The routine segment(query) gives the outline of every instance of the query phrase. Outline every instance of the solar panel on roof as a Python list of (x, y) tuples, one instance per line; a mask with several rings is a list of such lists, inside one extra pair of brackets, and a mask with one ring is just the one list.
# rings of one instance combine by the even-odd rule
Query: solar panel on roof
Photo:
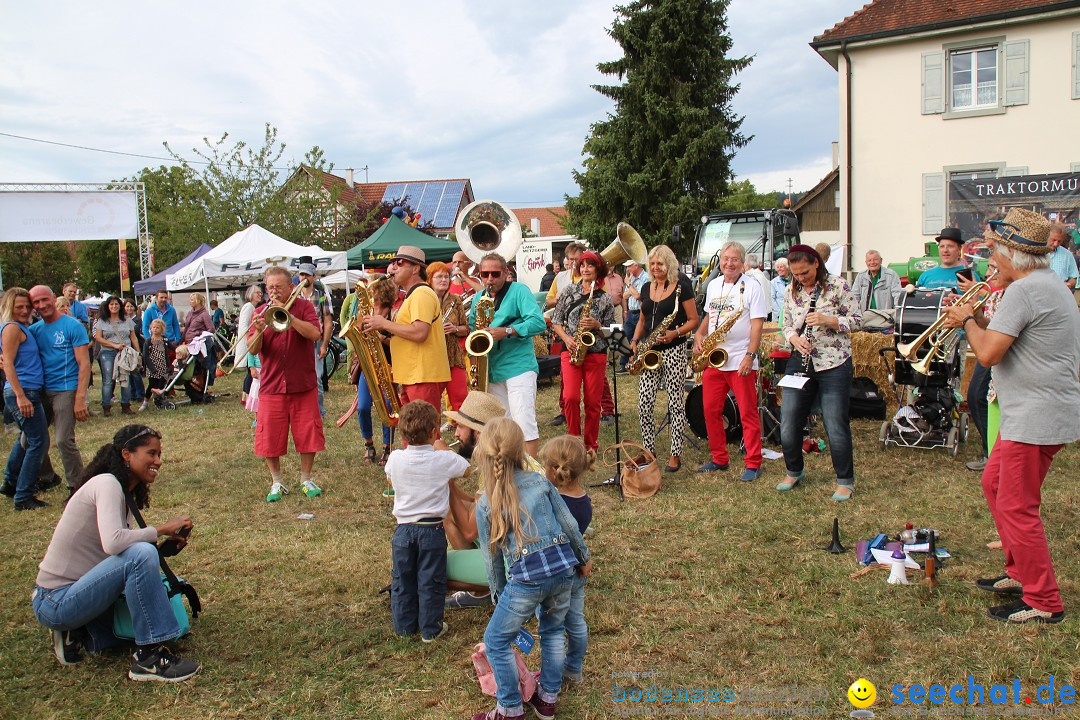
[(448, 181), (443, 191), (439, 207), (432, 217), (435, 227), (448, 227), (452, 226), (456, 218), (460, 203), (461, 197), (465, 187), (465, 181)]
[(423, 221), (432, 221), (435, 227), (451, 227), (455, 221), (465, 186), (465, 181), (443, 181), (387, 184), (382, 200), (390, 202), (400, 200), (408, 204), (414, 212), (420, 212)]

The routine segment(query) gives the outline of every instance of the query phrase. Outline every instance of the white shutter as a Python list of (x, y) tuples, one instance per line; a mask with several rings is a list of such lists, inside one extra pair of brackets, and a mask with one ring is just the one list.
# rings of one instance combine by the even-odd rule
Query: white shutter
[(1021, 105), (1028, 104), (1029, 46), (1029, 40), (1018, 40), (1004, 43), (1005, 86), (1004, 101), (1005, 106)]
[(1070, 172), (1080, 172), (1080, 162), (1076, 163), (1071, 163), (1070, 170)]
[(922, 175), (923, 191), (923, 235), (937, 235), (945, 224), (946, 186), (945, 173), (928, 173)]
[(1080, 31), (1072, 33), (1072, 99), (1080, 99)]
[(1006, 168), (1003, 173), (1003, 177), (1011, 177), (1027, 175), (1028, 173), (1028, 168), (1029, 167), (1025, 166), (1018, 167)]
[(945, 112), (945, 80), (944, 53), (939, 51), (922, 54), (922, 101), (921, 114), (937, 114)]

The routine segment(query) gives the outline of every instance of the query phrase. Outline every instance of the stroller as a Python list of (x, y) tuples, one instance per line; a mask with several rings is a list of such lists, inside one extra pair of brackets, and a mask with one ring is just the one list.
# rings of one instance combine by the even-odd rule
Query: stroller
[[(912, 342), (930, 328), (942, 313), (951, 291), (946, 289), (927, 290), (919, 289), (904, 296), (897, 314), (896, 345), (892, 348), (883, 348), (879, 351), (887, 368), (900, 407), (893, 418), (882, 423), (879, 437), (883, 450), (890, 445), (923, 449), (946, 448), (954, 457), (958, 453), (959, 445), (967, 439), (969, 420), (968, 414), (960, 411), (962, 364), (967, 344), (960, 339), (945, 349), (944, 358), (935, 358), (927, 365), (925, 373), (917, 371), (914, 366), (925, 360), (933, 342), (933, 338), (917, 349), (915, 358), (905, 358), (898, 348)], [(889, 367), (888, 353), (893, 353), (893, 366)]]
[(181, 345), (176, 351), (175, 372), (163, 389), (153, 389), (155, 401), (161, 408), (168, 410), (176, 409), (178, 403), (169, 400), (168, 395), (178, 384), (182, 387), (191, 404), (207, 404), (213, 402), (216, 397), (209, 392), (210, 373), (214, 371), (207, 364), (204, 356), (192, 351), (204, 346), (207, 353), (214, 353), (218, 350), (219, 344), (211, 333), (204, 333), (187, 345)]

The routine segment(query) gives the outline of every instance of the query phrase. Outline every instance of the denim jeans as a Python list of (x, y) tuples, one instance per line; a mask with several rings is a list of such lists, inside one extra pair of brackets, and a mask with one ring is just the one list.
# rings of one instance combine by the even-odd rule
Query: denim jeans
[[(118, 351), (114, 349), (102, 347), (98, 359), (102, 376), (101, 403), (102, 407), (110, 407), (112, 403), (114, 387), (116, 382), (113, 378), (113, 367)], [(130, 387), (121, 386), (121, 399), (123, 404), (130, 404)]]
[(487, 656), (496, 681), (498, 706), (511, 714), (522, 707), (523, 700), (520, 694), (518, 671), (511, 644), (524, 623), (532, 616), (539, 606), (542, 610), (539, 619), (541, 658), (540, 686), (546, 693), (557, 694), (561, 688), (566, 649), (564, 633), (566, 617), (570, 607), (575, 571), (571, 569), (560, 575), (536, 581), (509, 580), (500, 595), (484, 635)]
[(795, 478), (802, 473), (804, 465), (802, 446), (804, 427), (814, 401), (819, 401), (838, 485), (854, 487), (854, 473), (849, 408), (853, 369), (851, 358), (838, 367), (823, 371), (810, 370), (808, 382), (801, 389), (785, 388), (783, 394), (781, 429), (783, 451), (788, 475)]
[(145, 385), (141, 372), (137, 371), (129, 374), (129, 385), (130, 395), (133, 402), (145, 400), (146, 394)]
[(432, 638), (438, 635), (442, 627), (447, 582), (446, 565), (447, 539), (442, 525), (407, 524), (397, 524), (392, 541), (392, 581), (391, 604), (393, 628), (398, 635), (413, 635), (419, 629), (424, 637)]
[(584, 659), (588, 644), (588, 628), (585, 616), (585, 594), (586, 578), (575, 574), (572, 586), (569, 609), (565, 619), (565, 630), (567, 638), (567, 645), (565, 659), (564, 677), (569, 674), (579, 679), (582, 673)]
[(989, 456), (987, 427), (988, 405), (987, 396), (991, 378), (991, 371), (977, 362), (968, 386), (967, 399), (972, 421), (975, 425), (982, 439), (981, 451), (983, 456)]
[(48, 428), (41, 390), (24, 389), (24, 394), (33, 407), (33, 415), (27, 419), (19, 410), (14, 390), (9, 388), (4, 391), (5, 406), (12, 414), (26, 441), (26, 450), (24, 451), (19, 440), (13, 443), (4, 474), (4, 485), (15, 485), (14, 502), (18, 503), (30, 500), (34, 497), (34, 490), (44, 455), (47, 451), (48, 435)]
[(123, 593), (131, 615), (136, 645), (151, 645), (174, 639), (181, 633), (160, 575), (158, 550), (148, 542), (138, 542), (122, 552), (105, 559), (72, 584), (54, 589), (37, 588), (32, 599), (35, 616), (48, 629), (71, 630), (85, 627), (92, 637), (86, 648), (93, 653), (121, 642), (112, 634), (112, 606)]
[[(358, 404), (358, 410), (357, 415), (362, 437), (366, 440), (373, 440), (373, 427), (372, 414), (373, 400), (366, 382), (364, 374), (360, 372), (357, 390)], [(388, 426), (382, 425), (382, 434), (384, 446), (390, 445), (391, 431)]]

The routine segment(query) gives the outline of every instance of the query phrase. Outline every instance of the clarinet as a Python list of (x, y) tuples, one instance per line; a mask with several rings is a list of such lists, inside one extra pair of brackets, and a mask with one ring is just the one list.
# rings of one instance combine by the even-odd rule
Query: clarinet
[[(822, 284), (819, 283), (812, 294), (809, 309), (808, 307), (807, 316), (811, 313), (815, 312), (816, 306), (823, 289)], [(802, 368), (798, 375), (801, 376), (806, 376), (810, 370), (812, 350), (802, 356)], [(815, 326), (808, 326), (804, 319), (804, 327), (802, 337), (812, 344), (814, 337), (814, 330)]]

